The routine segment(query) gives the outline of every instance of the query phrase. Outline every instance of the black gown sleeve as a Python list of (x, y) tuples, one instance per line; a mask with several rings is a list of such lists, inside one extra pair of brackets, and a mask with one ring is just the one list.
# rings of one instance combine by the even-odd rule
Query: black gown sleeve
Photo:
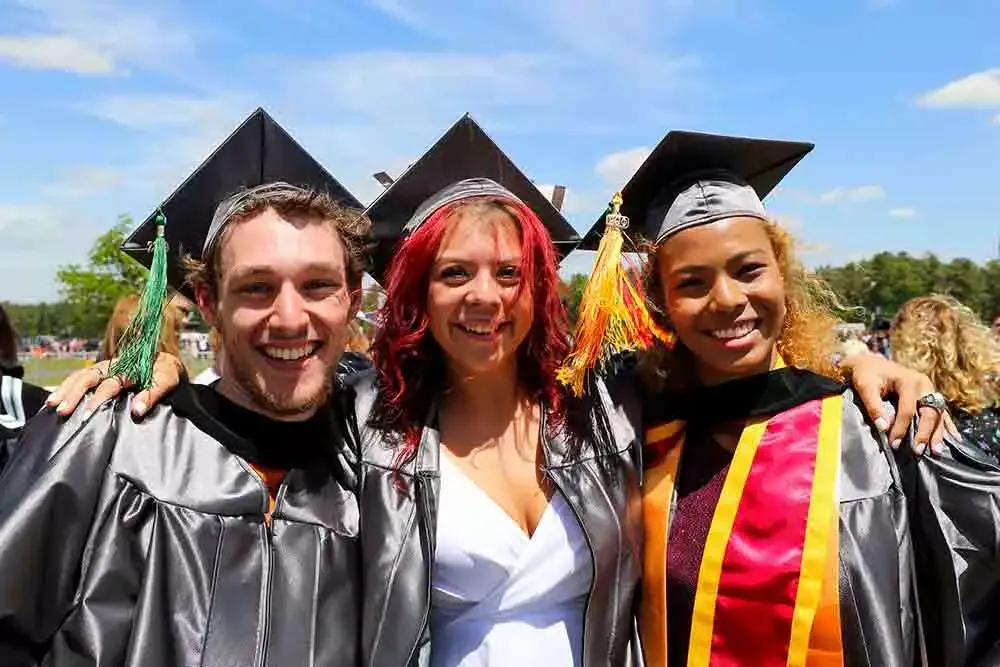
[(102, 495), (107, 468), (114, 449), (116, 431), (110, 410), (104, 408), (83, 425), (77, 415), (65, 423), (50, 409), (44, 410), (25, 427), (8, 467), (0, 477), (0, 665), (7, 667), (37, 666), (54, 635), (72, 609), (87, 550), (88, 536), (96, 517), (102, 514), (100, 505), (109, 503)]
[(984, 667), (1000, 665), (1000, 502), (1000, 469), (970, 444), (949, 441), (943, 453), (916, 459), (906, 451), (900, 451), (901, 469), (909, 505), (921, 613), (928, 650), (928, 664), (946, 667)]

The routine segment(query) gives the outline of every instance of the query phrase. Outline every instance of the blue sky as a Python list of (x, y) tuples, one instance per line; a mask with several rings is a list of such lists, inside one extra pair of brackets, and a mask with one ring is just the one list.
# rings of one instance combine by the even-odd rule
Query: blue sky
[[(565, 213), (581, 231), (588, 226), (649, 150), (670, 128), (813, 141), (817, 146), (768, 201), (770, 210), (797, 232), (812, 265), (857, 259), (885, 249), (986, 260), (996, 256), (1000, 229), (1000, 0), (939, 1), (863, 0), (817, 3), (754, 0), (465, 0), (200, 0), (0, 0), (0, 300), (29, 301), (57, 298), (56, 267), (84, 259), (91, 241), (123, 212), (142, 218), (252, 110), (262, 105), (364, 202), (381, 190), (370, 174), (384, 169), (395, 176), (461, 114), (469, 110), (536, 183), (568, 185)], [(590, 256), (577, 252), (567, 262), (566, 271), (587, 270)]]

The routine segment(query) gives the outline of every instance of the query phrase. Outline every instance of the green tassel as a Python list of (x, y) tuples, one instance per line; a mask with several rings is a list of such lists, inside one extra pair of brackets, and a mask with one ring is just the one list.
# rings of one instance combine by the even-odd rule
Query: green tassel
[(119, 376), (141, 390), (151, 386), (153, 366), (158, 352), (163, 310), (167, 294), (167, 243), (164, 235), (165, 217), (159, 210), (156, 221), (156, 236), (151, 245), (153, 257), (145, 286), (140, 298), (137, 310), (121, 337), (118, 348), (118, 355), (109, 372), (110, 376)]

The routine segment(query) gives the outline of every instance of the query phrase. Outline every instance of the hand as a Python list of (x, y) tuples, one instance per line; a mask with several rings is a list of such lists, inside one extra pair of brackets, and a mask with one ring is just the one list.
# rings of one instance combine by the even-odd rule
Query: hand
[[(936, 390), (929, 377), (876, 355), (863, 354), (844, 358), (840, 366), (850, 372), (853, 385), (872, 420), (881, 431), (888, 432), (888, 440), (895, 449), (907, 434), (918, 411), (917, 400)], [(923, 454), (929, 444), (932, 452), (939, 453), (942, 449), (946, 431), (955, 437), (960, 437), (950, 416), (928, 407), (921, 407), (919, 411), (918, 431), (910, 444), (917, 456)], [(894, 393), (899, 399), (891, 429), (885, 418), (883, 400), (886, 396)]]
[[(123, 390), (132, 388), (132, 383), (121, 377), (108, 375), (112, 361), (102, 361), (87, 368), (76, 371), (66, 378), (49, 397), (46, 402), (48, 406), (55, 407), (58, 414), (64, 416), (71, 415), (88, 392), (95, 389), (94, 393), (86, 403), (84, 417), (87, 418), (96, 407), (120, 394)], [(150, 388), (139, 393), (132, 404), (132, 414), (138, 418), (146, 413), (150, 407), (160, 402), (166, 394), (178, 386), (181, 378), (186, 375), (186, 369), (178, 358), (166, 353), (160, 353), (156, 359), (153, 370), (153, 378)]]

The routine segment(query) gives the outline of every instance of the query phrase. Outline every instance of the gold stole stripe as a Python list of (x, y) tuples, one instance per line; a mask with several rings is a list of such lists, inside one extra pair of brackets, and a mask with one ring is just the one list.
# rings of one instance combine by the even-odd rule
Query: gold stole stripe
[(841, 394), (823, 399), (812, 490), (806, 527), (806, 534), (793, 616), (787, 663), (788, 667), (806, 667), (813, 626), (823, 596), (829, 558), (839, 559), (839, 553), (831, 551), (831, 532), (839, 533), (837, 486), (840, 470), (840, 459), (843, 400)]
[(666, 573), (668, 536), (681, 447), (678, 442), (656, 466), (647, 469), (644, 484), (643, 505), (644, 538), (643, 579), (647, 584), (642, 588), (639, 620), (646, 667), (667, 667), (667, 634)]

